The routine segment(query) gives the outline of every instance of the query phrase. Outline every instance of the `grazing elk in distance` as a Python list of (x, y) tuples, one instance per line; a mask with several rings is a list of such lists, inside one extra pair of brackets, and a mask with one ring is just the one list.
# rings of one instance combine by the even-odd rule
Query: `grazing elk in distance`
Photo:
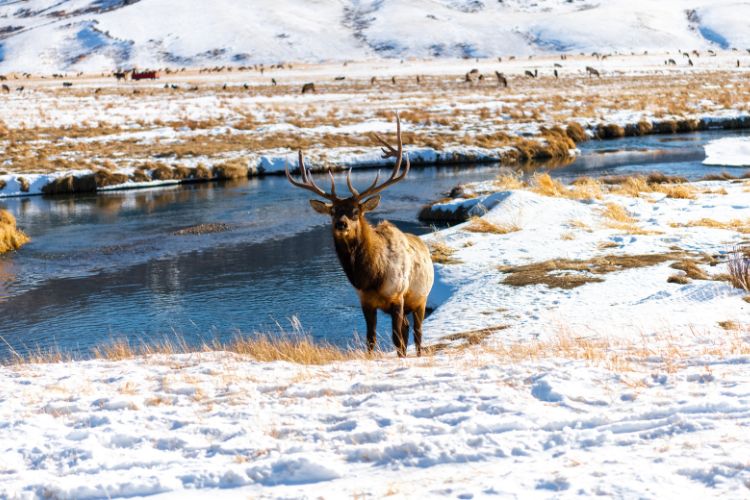
[(422, 324), (425, 313), (427, 298), (434, 280), (433, 267), (429, 250), (422, 240), (414, 235), (404, 233), (385, 220), (375, 227), (370, 226), (364, 215), (377, 207), (380, 201), (380, 192), (405, 178), (410, 166), (407, 156), (405, 168), (401, 169), (404, 155), (399, 119), (397, 114), (397, 149), (391, 146), (379, 136), (374, 136), (383, 146), (383, 158), (395, 157), (395, 164), (390, 176), (385, 182), (378, 184), (379, 172), (372, 184), (360, 193), (352, 184), (349, 171), (346, 180), (351, 197), (343, 198), (337, 196), (333, 176), (329, 169), (331, 192), (327, 193), (317, 186), (305, 167), (302, 151), (299, 151), (299, 168), (302, 182), (295, 181), (286, 167), (286, 176), (292, 185), (308, 190), (329, 201), (310, 200), (311, 207), (317, 212), (331, 217), (335, 250), (348, 279), (357, 291), (367, 326), (367, 352), (372, 352), (376, 343), (376, 325), (378, 309), (390, 314), (392, 321), (392, 338), (399, 357), (405, 356), (408, 342), (409, 323), (406, 317), (411, 312), (414, 324), (414, 339), (417, 355), (421, 356)]
[(538, 71), (536, 70), (532, 73), (531, 71), (527, 70), (525, 72), (525, 76), (529, 77), (530, 78), (536, 78), (538, 74)]
[(308, 82), (303, 85), (301, 93), (303, 94), (310, 93), (315, 93), (316, 91), (314, 83), (310, 82)]
[(590, 66), (586, 66), (585, 69), (588, 75), (591, 76), (595, 76), (599, 78), (601, 78), (599, 71), (594, 68)]
[(497, 71), (495, 71), (496, 77), (498, 81), (498, 84), (502, 84), (506, 89), (508, 87), (508, 83), (507, 79), (504, 74)]
[(481, 79), (481, 75), (478, 69), (474, 68), (465, 74), (465, 82), (472, 83), (474, 83), (476, 80)]

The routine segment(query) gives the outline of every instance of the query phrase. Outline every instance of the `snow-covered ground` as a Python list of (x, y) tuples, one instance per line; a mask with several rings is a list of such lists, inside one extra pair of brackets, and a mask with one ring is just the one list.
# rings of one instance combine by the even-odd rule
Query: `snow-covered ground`
[(189, 67), (291, 62), (311, 62), (393, 58), (526, 56), (530, 54), (662, 50), (675, 50), (744, 48), (750, 46), (750, 4), (733, 0), (613, 0), (599, 3), (589, 0), (515, 0), (502, 2), (471, 0), (288, 0), (284, 1), (256, 0), (249, 4), (235, 1), (171, 0), (130, 1), (120, 0), (34, 0), (22, 2), (7, 0), (0, 1), (0, 72), (18, 71), (43, 72), (111, 71), (123, 67)]
[[(712, 256), (714, 265), (699, 265), (710, 276), (726, 274), (726, 256), (736, 246), (746, 242), (750, 212), (747, 181), (695, 183), (696, 199), (675, 199), (661, 193), (650, 193), (637, 197), (607, 194), (600, 200), (579, 200), (546, 196), (525, 190), (503, 191), (466, 200), (458, 199), (439, 206), (452, 211), (464, 204), (473, 208), (469, 211), (501, 227), (513, 226), (519, 230), (505, 234), (482, 234), (468, 231), (466, 223), (436, 233), (427, 241), (438, 241), (456, 250), (452, 257), (461, 263), (440, 265), (441, 285), (453, 290), (450, 300), (440, 306), (428, 320), (426, 325), (445, 334), (489, 327), (508, 322), (514, 326), (501, 335), (516, 340), (547, 337), (564, 329), (578, 336), (630, 337), (640, 335), (657, 337), (689, 331), (696, 336), (721, 331), (720, 321), (747, 323), (750, 305), (742, 299), (747, 293), (734, 288), (727, 281), (695, 280), (685, 286), (668, 283), (667, 278), (680, 272), (670, 266), (683, 258), (696, 259)], [(597, 275), (584, 271), (550, 270), (551, 274), (599, 277), (604, 281), (566, 290), (537, 285), (517, 287), (502, 284), (507, 275), (497, 266), (517, 266), (557, 259), (585, 260), (611, 255), (673, 254), (680, 254), (657, 265)], [(634, 220), (626, 225), (605, 216), (609, 203), (620, 207)], [(729, 227), (710, 227), (699, 222), (708, 219), (725, 224)]]
[(479, 498), (491, 496), (554, 497), (561, 494), (623, 498), (707, 497), (742, 498), (748, 495), (750, 472), (746, 452), (750, 444), (750, 380), (748, 355), (696, 358), (667, 371), (657, 359), (620, 370), (596, 362), (559, 358), (514, 361), (493, 352), (470, 351), (459, 355), (401, 361), (393, 359), (312, 367), (280, 363), (258, 363), (224, 353), (112, 362), (106, 361), (0, 368), (0, 495), (4, 498), (111, 498), (154, 495), (158, 498), (316, 497)]

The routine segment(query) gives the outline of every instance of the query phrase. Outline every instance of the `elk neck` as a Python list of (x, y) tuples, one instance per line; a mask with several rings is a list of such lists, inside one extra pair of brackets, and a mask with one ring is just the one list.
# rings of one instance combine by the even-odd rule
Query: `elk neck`
[(358, 228), (356, 234), (349, 238), (338, 237), (334, 231), (334, 241), (337, 255), (344, 271), (351, 284), (358, 290), (378, 290), (383, 282), (383, 249), (384, 245), (383, 238), (372, 228), (363, 215), (360, 214)]

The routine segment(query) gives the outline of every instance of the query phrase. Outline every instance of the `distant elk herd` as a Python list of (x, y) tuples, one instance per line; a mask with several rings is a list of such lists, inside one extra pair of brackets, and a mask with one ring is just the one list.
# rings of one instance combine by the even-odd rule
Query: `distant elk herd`
[[(118, 81), (158, 80), (162, 74), (169, 75), (184, 72), (188, 69), (184, 67), (179, 69), (169, 68), (140, 70), (136, 68), (124, 70), (119, 69), (109, 74)], [(260, 64), (234, 67), (230, 66), (199, 68), (198, 73), (214, 73), (255, 70), (262, 75), (268, 70), (279, 70), (292, 69), (293, 65), (286, 63), (268, 65)], [(494, 80), (499, 87), (507, 88), (510, 84), (510, 75), (494, 70), (494, 79), (480, 72), (479, 68), (473, 68), (464, 74), (463, 82), (473, 86)], [(564, 67), (560, 62), (556, 62), (542, 71), (538, 68), (521, 68), (520, 78), (537, 79), (543, 74), (557, 79), (563, 76)], [(684, 60), (689, 67), (695, 66), (694, 59), (702, 56), (698, 50), (686, 51), (679, 50), (680, 58), (669, 57), (663, 61), (665, 66), (679, 66), (678, 60)], [(429, 80), (426, 76), (418, 74), (411, 76), (391, 76), (387, 81), (394, 85), (409, 81), (412, 77), (418, 86)], [(581, 57), (595, 57), (599, 62), (615, 56), (623, 56), (627, 54), (603, 54), (595, 52), (588, 55), (581, 53)], [(587, 64), (583, 70), (588, 77), (602, 78), (601, 70)], [(315, 82), (308, 82), (301, 85), (301, 94), (316, 93), (318, 89)], [(198, 86), (194, 84), (182, 87), (173, 83), (166, 83), (163, 88), (176, 90), (182, 88), (189, 90), (198, 90)], [(10, 77), (15, 80), (32, 78), (30, 73), (10, 74)], [(0, 89), (7, 94), (13, 89), (6, 83), (2, 83)], [(368, 79), (371, 86), (378, 84), (380, 80), (375, 75)], [(333, 76), (333, 81), (338, 82), (345, 81), (348, 77), (341, 75)], [(270, 84), (275, 87), (281, 84), (275, 76), (270, 78)], [(709, 49), (704, 52), (709, 57), (717, 57), (716, 51)], [(559, 59), (566, 62), (573, 54), (560, 54)], [(54, 73), (51, 78), (65, 78), (69, 75)], [(64, 80), (62, 87), (72, 87), (74, 83)], [(25, 86), (16, 86), (14, 90), (21, 92), (25, 91)], [(0, 74), (0, 81), (8, 81), (8, 76)], [(508, 56), (505, 61), (516, 61), (516, 56)], [(736, 59), (736, 67), (742, 67), (740, 59)], [(241, 85), (245, 89), (251, 88), (247, 82)], [(225, 82), (221, 89), (227, 90), (229, 85)], [(571, 66), (569, 74), (577, 73)], [(527, 60), (532, 61), (535, 56), (529, 55)], [(503, 57), (497, 57), (498, 62), (503, 63)], [(83, 72), (78, 72), (75, 76), (82, 76)], [(644, 51), (642, 55), (648, 55), (648, 51)], [(40, 76), (41, 80), (50, 76)], [(344, 62), (343, 66), (347, 66), (349, 62)], [(133, 93), (140, 93), (135, 88)], [(737, 52), (737, 48), (731, 50)], [(749, 54), (750, 49), (746, 49)], [(97, 89), (97, 93), (102, 89)]]

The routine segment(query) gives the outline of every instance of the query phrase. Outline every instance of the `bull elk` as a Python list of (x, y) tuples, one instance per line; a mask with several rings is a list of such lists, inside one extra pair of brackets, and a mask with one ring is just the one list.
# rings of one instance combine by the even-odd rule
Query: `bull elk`
[(414, 340), (417, 356), (421, 356), (422, 325), (425, 314), (427, 298), (434, 280), (433, 269), (430, 252), (421, 239), (412, 234), (405, 234), (385, 220), (373, 228), (366, 220), (365, 213), (374, 210), (380, 202), (380, 192), (405, 178), (410, 168), (408, 156), (402, 171), (403, 146), (399, 119), (396, 115), (398, 147), (393, 147), (376, 134), (375, 138), (383, 145), (383, 158), (396, 158), (390, 177), (379, 185), (380, 172), (368, 188), (360, 192), (352, 184), (349, 170), (346, 181), (351, 196), (347, 198), (337, 197), (334, 179), (329, 169), (331, 190), (328, 194), (316, 184), (304, 164), (303, 152), (299, 150), (299, 168), (302, 182), (292, 179), (287, 165), (286, 177), (293, 186), (308, 190), (330, 202), (326, 203), (314, 199), (309, 202), (316, 212), (331, 217), (335, 249), (342, 267), (350, 282), (357, 291), (367, 327), (367, 350), (371, 353), (376, 343), (377, 309), (382, 310), (392, 317), (392, 338), (399, 357), (405, 356), (408, 342), (409, 324), (406, 316), (411, 313), (414, 324)]

